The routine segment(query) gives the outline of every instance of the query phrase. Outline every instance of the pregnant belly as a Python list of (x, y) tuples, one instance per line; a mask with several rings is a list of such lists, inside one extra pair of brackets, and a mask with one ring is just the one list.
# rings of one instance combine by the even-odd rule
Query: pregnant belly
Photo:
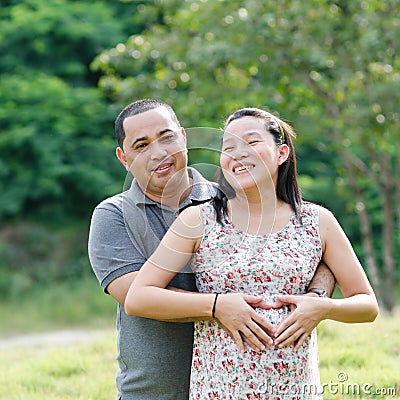
[(290, 310), (288, 306), (282, 306), (284, 307), (270, 309), (256, 308), (255, 310), (258, 314), (264, 318), (275, 327), (278, 326), (281, 321), (285, 319), (290, 312)]
[[(213, 320), (207, 320), (203, 321), (197, 321), (195, 324), (195, 338), (202, 337), (212, 341), (216, 340), (216, 337), (228, 339), (230, 339), (229, 335), (218, 325), (217, 321)], [(282, 306), (284, 307), (267, 309), (261, 308), (255, 308), (256, 312), (269, 323), (273, 326), (276, 327), (287, 317), (290, 312), (289, 306)]]

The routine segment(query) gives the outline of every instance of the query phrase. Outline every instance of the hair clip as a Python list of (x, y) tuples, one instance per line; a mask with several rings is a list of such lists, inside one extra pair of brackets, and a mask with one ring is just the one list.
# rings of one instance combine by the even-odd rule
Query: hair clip
[(284, 131), (280, 123), (279, 122), (278, 120), (277, 123), (279, 127), (281, 135), (281, 137), (282, 145), (285, 141), (285, 138)]

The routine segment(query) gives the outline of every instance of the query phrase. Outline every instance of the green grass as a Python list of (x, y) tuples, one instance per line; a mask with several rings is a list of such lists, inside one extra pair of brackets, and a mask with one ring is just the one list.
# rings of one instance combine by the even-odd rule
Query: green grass
[[(115, 334), (108, 333), (88, 344), (41, 348), (6, 349), (1, 351), (0, 380), (0, 398), (12, 400), (28, 399), (33, 400), (103, 400), (115, 398), (115, 375), (117, 367), (115, 359)], [(399, 369), (400, 361), (400, 317), (379, 317), (376, 323), (365, 325), (346, 325), (324, 322), (319, 329), (321, 383), (333, 382), (325, 390), (323, 399), (382, 399), (399, 399), (400, 383)], [(362, 389), (366, 385), (371, 385), (371, 391), (375, 392), (377, 388), (396, 388), (397, 396), (378, 395), (374, 396), (363, 394)], [(340, 389), (338, 377), (344, 372), (348, 378)], [(358, 393), (352, 390), (355, 384), (360, 388), (361, 396), (346, 395), (346, 393)]]
[[(95, 279), (87, 279), (78, 283), (60, 285), (44, 291), (38, 290), (34, 297), (27, 297), (0, 305), (0, 320), (7, 323), (0, 324), (2, 337), (17, 332), (39, 331), (70, 328), (107, 329), (103, 336), (86, 343), (53, 346), (6, 348), (0, 348), (0, 399), (15, 400), (104, 400), (114, 399), (116, 395), (115, 376), (117, 369), (116, 355), (115, 312), (115, 302), (107, 296), (102, 295)], [(318, 330), (321, 382), (327, 384), (324, 394), (324, 400), (347, 399), (400, 399), (400, 314), (392, 316), (380, 315), (374, 324), (343, 324), (327, 321), (320, 324)], [(369, 395), (362, 392), (365, 387), (370, 387), (371, 392), (375, 392), (379, 389), (396, 388), (397, 395)], [(339, 379), (346, 374), (347, 378), (341, 386)], [(351, 395), (359, 386), (361, 395)]]
[[(369, 399), (373, 398), (386, 399), (400, 399), (400, 315), (392, 316), (381, 316), (372, 324), (342, 324), (329, 321), (323, 322), (318, 329), (318, 343), (320, 358), (321, 383), (327, 384), (324, 394), (324, 399)], [(388, 388), (396, 388), (397, 396), (385, 395), (377, 395), (378, 391), (383, 392)], [(357, 392), (358, 387), (360, 395), (351, 396)], [(370, 396), (362, 389), (371, 391)]]
[(93, 275), (80, 280), (55, 284), (49, 288), (41, 286), (25, 295), (11, 299), (0, 303), (0, 338), (7, 338), (16, 335), (68, 329), (104, 330), (104, 335), (88, 343), (60, 346), (20, 347), (0, 348), (0, 399), (37, 400), (68, 400), (88, 400), (115, 399), (116, 393), (114, 381), (117, 369), (116, 356), (116, 337), (115, 333), (116, 303), (111, 297), (103, 294)]
[(104, 295), (94, 276), (90, 276), (79, 280), (61, 283), (55, 283), (51, 286), (46, 287), (40, 286), (27, 295), (15, 297), (5, 302), (0, 302), (0, 336), (9, 336), (15, 334), (37, 332), (50, 330), (82, 327), (98, 329), (109, 328), (115, 326), (116, 304), (110, 296)]
[(115, 334), (108, 334), (101, 338), (97, 339), (89, 344), (39, 348), (1, 349), (0, 379), (0, 399), (15, 400), (107, 400), (116, 398), (116, 391), (114, 385), (117, 368), (115, 357)]

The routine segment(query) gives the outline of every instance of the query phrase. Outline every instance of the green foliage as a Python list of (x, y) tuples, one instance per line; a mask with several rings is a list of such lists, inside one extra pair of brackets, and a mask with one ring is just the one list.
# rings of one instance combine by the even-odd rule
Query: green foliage
[[(116, 302), (109, 296), (104, 294), (89, 266), (87, 261), (82, 266), (82, 271), (80, 277), (72, 280), (66, 279), (52, 281), (49, 279), (46, 284), (40, 282), (16, 292), (17, 286), (13, 287), (13, 296), (3, 297), (0, 302), (0, 319), (5, 322), (0, 327), (0, 337), (22, 334), (85, 327), (85, 329), (113, 329), (116, 316)], [(9, 283), (14, 284), (13, 279), (9, 279)]]
[(13, 216), (23, 211), (27, 213), (38, 212), (49, 215), (56, 213), (60, 214), (87, 215), (88, 202), (92, 204), (103, 197), (106, 192), (110, 193), (116, 190), (114, 178), (117, 172), (117, 162), (113, 165), (105, 160), (105, 156), (112, 153), (114, 145), (111, 133), (105, 135), (109, 120), (106, 107), (99, 92), (95, 89), (70, 87), (59, 78), (46, 76), (40, 73), (27, 73), (23, 77), (18, 75), (3, 75), (0, 79), (3, 95), (0, 100), (0, 125), (2, 129), (0, 136), (1, 169), (0, 176), (2, 196), (0, 202), (0, 216)]
[[(149, 26), (146, 30), (98, 56), (91, 66), (104, 74), (99, 83), (108, 97), (121, 104), (143, 97), (158, 97), (174, 105), (184, 126), (221, 126), (223, 119), (236, 108), (244, 106), (259, 106), (278, 113), (295, 127), (298, 135), (301, 180), (306, 197), (329, 207), (335, 212), (361, 256), (383, 266), (384, 275), (393, 276), (393, 261), (398, 271), (398, 242), (399, 210), (384, 210), (387, 204), (397, 205), (400, 200), (400, 184), (393, 177), (398, 176), (400, 163), (397, 148), (400, 140), (399, 85), (400, 23), (397, 0), (353, 2), (312, 0), (306, 1), (209, 1), (182, 1), (180, 8), (169, 8), (161, 2), (164, 17), (160, 23)], [(374, 245), (373, 254), (369, 254), (361, 241), (366, 225), (360, 231), (358, 216), (365, 209)], [(384, 301), (389, 309), (394, 305)], [(394, 292), (389, 286), (386, 292)], [(395, 238), (392, 244), (388, 238)]]
[[(0, 2), (0, 86), (2, 91), (0, 106), (0, 221), (9, 223), (19, 217), (47, 221), (52, 219), (64, 224), (67, 218), (88, 220), (93, 206), (105, 197), (121, 190), (125, 172), (114, 156), (113, 120), (121, 107), (135, 99), (145, 97), (161, 98), (174, 106), (184, 127), (221, 127), (226, 116), (237, 107), (252, 105), (268, 109), (294, 125), (298, 133), (297, 148), (301, 186), (306, 199), (323, 204), (334, 211), (362, 259), (366, 257), (358, 217), (359, 210), (368, 209), (377, 265), (385, 265), (389, 252), (395, 261), (399, 275), (399, 209), (390, 220), (383, 212), (385, 205), (400, 203), (400, 185), (392, 178), (399, 175), (398, 145), (400, 138), (399, 121), (399, 28), (398, 0), (356, 2), (309, 0), (258, 1), (254, 0), (210, 1), (122, 0), (118, 1), (24, 0)], [(189, 161), (209, 177), (213, 179), (218, 158), (219, 136), (214, 133), (205, 139), (202, 131), (200, 143), (190, 142)], [(381, 233), (391, 222), (398, 225), (393, 227), (394, 251), (384, 247), (389, 241)], [(16, 287), (30, 286), (29, 278), (16, 276)], [(354, 184), (361, 194), (362, 200), (355, 201)]]
[[(163, 23), (151, 26), (140, 34), (131, 36), (125, 43), (104, 52), (93, 62), (93, 67), (104, 72), (100, 85), (112, 98), (124, 103), (131, 99), (150, 96), (163, 98), (174, 105), (186, 126), (219, 126), (223, 118), (236, 107), (250, 105), (267, 107), (293, 122), (300, 134), (299, 143), (309, 142), (326, 156), (338, 146), (342, 146), (342, 141), (332, 141), (331, 131), (336, 126), (343, 130), (342, 140), (358, 140), (355, 151), (359, 150), (364, 135), (370, 135), (369, 123), (380, 139), (382, 131), (389, 135), (378, 143), (394, 149), (389, 133), (393, 124), (398, 124), (397, 103), (392, 101), (396, 96), (398, 85), (397, 35), (399, 28), (398, 19), (392, 15), (397, 1), (382, 2), (368, 1), (361, 9), (357, 3), (348, 6), (343, 3), (315, 0), (307, 2), (295, 1), (269, 2), (245, 1), (218, 2), (204, 1), (200, 2), (190, 1), (183, 3), (180, 8), (168, 8), (165, 3)], [(377, 121), (378, 111), (385, 115), (388, 126)], [(339, 111), (338, 115), (328, 114), (329, 107)], [(364, 91), (367, 83), (368, 97)], [(322, 162), (331, 162), (324, 157)]]
[[(104, 1), (71, 1), (61, 0), (46, 2), (39, 0), (25, 0), (5, 8), (1, 11), (0, 50), (3, 55), (0, 61), (0, 70), (6, 73), (24, 74), (26, 68), (39, 70), (46, 74), (61, 76), (69, 81), (84, 83), (88, 73), (87, 66), (96, 54), (108, 47), (113, 45), (122, 37), (125, 27), (121, 22), (121, 16), (124, 20), (124, 15), (117, 15), (118, 9)], [(120, 11), (128, 12), (126, 8)]]
[(49, 2), (26, 0), (21, 2), (8, 2), (0, 9), (0, 51), (5, 56), (0, 59), (0, 84), (2, 91), (0, 102), (0, 189), (3, 195), (0, 199), (0, 220), (20, 215), (42, 218), (64, 219), (70, 217), (88, 217), (94, 205), (106, 196), (119, 191), (122, 172), (118, 162), (112, 156), (115, 145), (112, 123), (115, 115), (96, 86), (98, 76), (87, 67), (95, 55), (126, 37), (127, 28), (133, 32), (141, 26), (134, 12), (141, 2), (131, 5), (121, 2), (60, 0)]
[(54, 225), (35, 222), (13, 223), (0, 231), (0, 300), (13, 299), (20, 299), (25, 296), (34, 293), (37, 288), (44, 288), (64, 282), (76, 282), (92, 275), (92, 271), (89, 265), (85, 245), (88, 233), (88, 222), (69, 222), (68, 227), (58, 227)]

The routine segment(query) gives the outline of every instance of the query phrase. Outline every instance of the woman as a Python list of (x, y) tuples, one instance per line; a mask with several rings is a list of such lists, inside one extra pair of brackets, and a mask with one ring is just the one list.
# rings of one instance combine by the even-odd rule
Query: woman
[[(191, 376), (191, 399), (303, 399), (320, 398), (318, 360), (315, 332), (301, 334), (295, 352), (292, 346), (284, 348), (273, 343), (258, 352), (235, 346), (255, 323), (251, 321), (231, 332), (231, 338), (218, 326), (218, 304), (238, 292), (253, 295), (260, 295), (264, 301), (282, 303), (287, 295), (304, 293), (321, 258), (329, 265), (343, 294), (344, 299), (314, 298), (302, 298), (313, 308), (318, 319), (330, 319), (343, 322), (368, 322), (374, 320), (378, 312), (378, 306), (371, 286), (345, 234), (332, 214), (322, 207), (302, 201), (297, 182), (294, 148), (292, 142), (294, 131), (289, 125), (263, 110), (251, 108), (236, 110), (226, 121), (222, 142), (220, 192), (213, 202), (186, 209), (173, 224), (154, 254), (143, 267), (129, 290), (125, 303), (126, 312), (131, 315), (161, 319), (196, 317), (205, 319), (195, 324), (195, 337)], [(204, 293), (194, 294), (174, 292), (164, 289), (175, 274), (191, 259), (199, 291)], [(258, 313), (267, 316), (279, 334), (282, 330), (279, 325), (289, 311), (287, 307), (267, 310), (257, 309)]]

